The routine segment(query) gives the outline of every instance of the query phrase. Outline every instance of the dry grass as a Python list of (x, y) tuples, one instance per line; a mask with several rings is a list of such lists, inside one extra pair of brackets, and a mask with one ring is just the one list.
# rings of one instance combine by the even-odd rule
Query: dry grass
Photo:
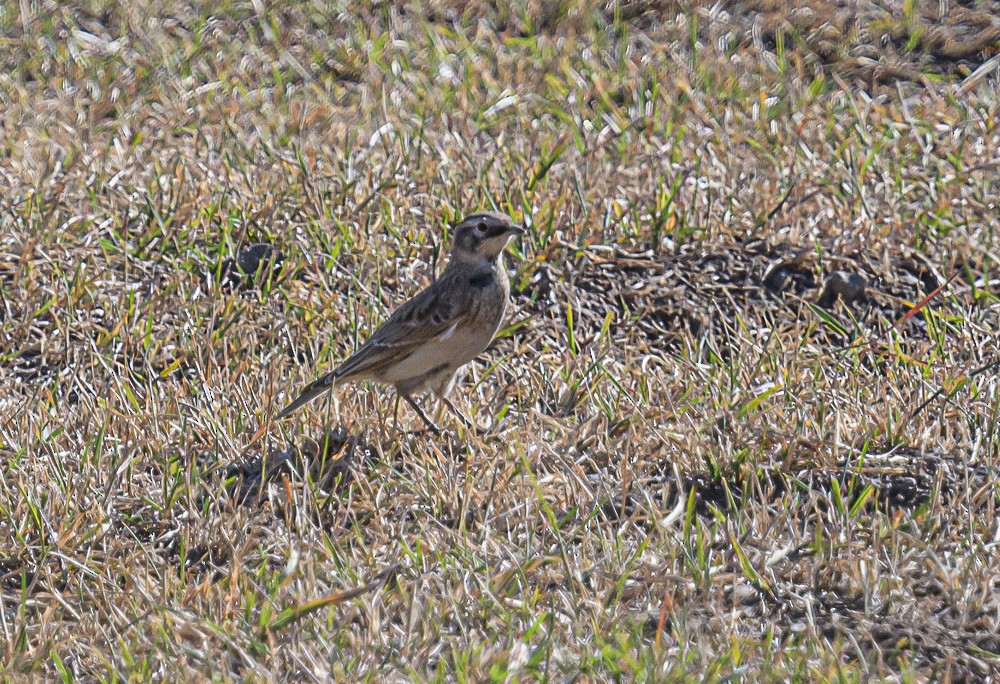
[[(800, 3), (782, 16), (774, 3), (412, 2), (347, 11), (347, 3), (227, 2), (182, 4), (26, 1), (0, 6), (0, 614), (5, 674), (90, 679), (432, 680), (629, 679), (980, 680), (1000, 674), (997, 494), (1000, 302), (998, 85), (996, 3), (907, 2), (859, 10), (856, 3)], [(281, 426), (269, 421), (291, 392), (347, 355), (385, 315), (443, 266), (450, 221), (470, 208), (496, 207), (523, 218), (531, 230), (510, 252), (516, 290), (509, 327), (456, 391), (457, 403), (494, 431), (433, 436), (392, 431), (392, 393), (368, 386), (340, 392)], [(271, 243), (283, 258), (245, 279), (232, 264), (253, 243)], [(420, 427), (404, 409), (400, 428)]]

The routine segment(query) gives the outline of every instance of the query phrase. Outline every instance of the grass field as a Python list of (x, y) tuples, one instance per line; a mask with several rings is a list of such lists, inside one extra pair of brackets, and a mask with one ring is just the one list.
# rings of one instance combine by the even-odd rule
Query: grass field
[[(367, 3), (222, 0), (200, 3), (22, 0), (0, 3), (0, 662), (5, 677), (98, 681), (533, 681), (982, 681), (1000, 676), (1000, 525), (997, 521), (1000, 330), (1000, 2), (766, 2), (489, 0)], [(489, 432), (473, 435), (445, 413), (446, 435), (428, 435), (405, 405), (394, 430), (392, 390), (371, 385), (343, 388), (279, 425), (271, 417), (305, 384), (342, 361), (393, 309), (442, 270), (456, 218), (479, 207), (509, 212), (529, 229), (507, 252), (514, 292), (506, 328), (452, 395)]]

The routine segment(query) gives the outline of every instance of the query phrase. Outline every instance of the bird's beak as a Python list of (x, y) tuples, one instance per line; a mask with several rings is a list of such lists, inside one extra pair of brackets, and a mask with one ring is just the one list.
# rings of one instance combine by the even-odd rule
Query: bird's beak
[(525, 228), (521, 226), (512, 225), (508, 229), (510, 233), (518, 235), (526, 232)]

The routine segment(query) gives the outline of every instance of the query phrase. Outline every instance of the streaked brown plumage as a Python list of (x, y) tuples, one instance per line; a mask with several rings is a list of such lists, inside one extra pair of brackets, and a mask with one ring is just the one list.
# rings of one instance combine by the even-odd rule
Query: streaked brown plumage
[(486, 349), (503, 321), (509, 296), (509, 282), (501, 253), (513, 235), (524, 232), (507, 215), (495, 212), (477, 212), (468, 216), (456, 227), (454, 243), (447, 268), (432, 284), (405, 303), (374, 333), (370, 339), (340, 366), (307, 386), (297, 398), (275, 417), (280, 420), (337, 384), (366, 379), (393, 385), (401, 397), (411, 405), (433, 431), (439, 430), (411, 396), (431, 389), (454, 410), (447, 397), (459, 369)]

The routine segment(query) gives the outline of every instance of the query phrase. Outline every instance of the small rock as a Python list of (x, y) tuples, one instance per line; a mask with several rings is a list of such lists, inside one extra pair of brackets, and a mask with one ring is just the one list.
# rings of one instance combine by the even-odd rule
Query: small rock
[(765, 271), (762, 278), (763, 285), (768, 289), (774, 292), (782, 292), (794, 288), (799, 291), (804, 287), (810, 287), (812, 280), (812, 265), (815, 260), (815, 253), (809, 249), (798, 249), (783, 258), (779, 259), (771, 264)]
[(256, 243), (242, 249), (236, 259), (237, 267), (246, 275), (254, 276), (262, 266), (276, 270), (283, 261), (283, 254), (272, 245), (267, 243)]
[(841, 270), (832, 273), (827, 279), (817, 301), (817, 305), (825, 309), (831, 309), (838, 297), (842, 299), (845, 305), (850, 305), (864, 297), (868, 286), (868, 280), (863, 274), (851, 273)]
[(282, 253), (272, 245), (267, 243), (254, 243), (242, 249), (235, 259), (229, 257), (223, 261), (220, 271), (220, 283), (225, 286), (247, 288), (252, 287), (257, 283), (261, 282), (272, 274), (279, 271), (284, 259)]
[(781, 292), (788, 288), (792, 281), (792, 277), (791, 273), (787, 267), (779, 262), (768, 269), (763, 278), (764, 285), (769, 289), (776, 292)]

